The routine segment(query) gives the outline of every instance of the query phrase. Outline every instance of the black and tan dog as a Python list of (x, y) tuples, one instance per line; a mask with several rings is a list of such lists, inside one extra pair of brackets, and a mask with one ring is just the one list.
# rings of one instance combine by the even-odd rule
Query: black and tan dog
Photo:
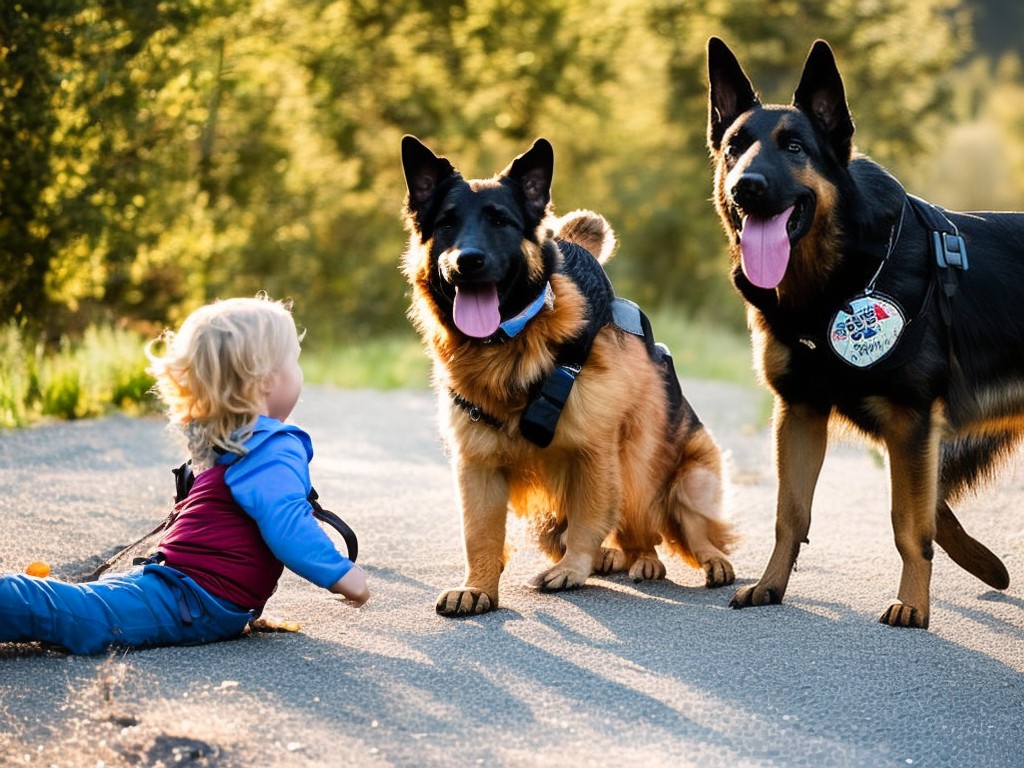
[(616, 299), (600, 263), (613, 253), (616, 238), (602, 217), (581, 211), (557, 221), (550, 212), (553, 148), (542, 138), (492, 180), (467, 180), (412, 136), (403, 138), (402, 155), (408, 187), (405, 216), (410, 236), (402, 267), (412, 289), (410, 316), (432, 356), (443, 431), (450, 452), (462, 514), (467, 568), (464, 584), (440, 594), (435, 610), (447, 616), (483, 613), (498, 607), (508, 509), (531, 519), (540, 548), (556, 562), (533, 580), (534, 587), (553, 591), (580, 587), (592, 573), (625, 570), (636, 580), (662, 578), (667, 572), (654, 547), (662, 543), (705, 572), (708, 586), (731, 584), (735, 576), (726, 555), (731, 539), (730, 529), (720, 518), (721, 460), (718, 448), (681, 394), (666, 350), (653, 342), (646, 319), (633, 304)]
[(947, 212), (909, 195), (884, 168), (852, 150), (854, 127), (833, 53), (823, 40), (813, 44), (791, 106), (763, 106), (734, 55), (721, 40), (712, 37), (708, 46), (710, 92), (708, 141), (715, 167), (715, 202), (731, 245), (733, 283), (746, 301), (757, 368), (775, 394), (774, 432), (779, 489), (775, 548), (760, 581), (735, 593), (734, 608), (781, 602), (797, 555), (809, 531), (813, 491), (825, 453), (829, 424), (843, 423), (878, 441), (888, 453), (895, 543), (904, 564), (896, 601), (881, 615), (881, 622), (896, 626), (928, 626), (934, 541), (961, 566), (995, 588), (1006, 589), (1010, 578), (1000, 560), (963, 531), (948, 505), (985, 475), (1018, 443), (1024, 425), (1024, 214)]

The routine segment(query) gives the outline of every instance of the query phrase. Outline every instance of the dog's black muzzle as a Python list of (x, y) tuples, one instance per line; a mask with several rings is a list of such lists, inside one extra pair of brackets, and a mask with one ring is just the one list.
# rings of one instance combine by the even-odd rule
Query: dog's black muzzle
[(729, 190), (729, 195), (737, 207), (744, 211), (756, 210), (762, 205), (768, 190), (768, 180), (764, 174), (751, 172), (740, 174)]

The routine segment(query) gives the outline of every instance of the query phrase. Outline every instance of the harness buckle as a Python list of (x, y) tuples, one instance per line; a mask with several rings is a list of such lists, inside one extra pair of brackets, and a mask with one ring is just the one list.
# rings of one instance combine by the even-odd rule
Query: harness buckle
[(957, 233), (936, 232), (933, 235), (933, 246), (936, 256), (938, 266), (944, 269), (952, 267), (965, 271), (969, 268), (965, 239)]
[(577, 376), (581, 369), (579, 365), (559, 364), (545, 380), (538, 395), (529, 404), (520, 418), (520, 431), (526, 439), (543, 448), (548, 446), (553, 439), (557, 424)]

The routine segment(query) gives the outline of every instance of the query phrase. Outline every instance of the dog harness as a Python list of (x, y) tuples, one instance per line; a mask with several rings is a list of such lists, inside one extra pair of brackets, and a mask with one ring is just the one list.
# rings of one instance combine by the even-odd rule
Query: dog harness
[[(893, 362), (893, 354), (905, 336), (905, 331), (927, 313), (936, 285), (942, 288), (939, 294), (939, 308), (947, 328), (952, 325), (952, 300), (959, 286), (960, 273), (968, 269), (966, 242), (956, 226), (939, 207), (913, 195), (907, 194), (898, 221), (893, 225), (882, 260), (864, 290), (852, 297), (831, 317), (826, 333), (829, 346), (840, 360), (856, 368), (866, 369), (884, 361)], [(905, 214), (908, 206), (930, 234), (933, 273), (917, 315), (909, 320), (899, 301), (875, 286), (895, 250), (902, 232)], [(817, 344), (812, 337), (800, 337), (799, 342), (809, 349), (817, 349)]]
[[(562, 345), (557, 354), (554, 369), (534, 387), (529, 402), (520, 417), (519, 428), (524, 437), (540, 447), (547, 447), (553, 440), (557, 424), (577, 378), (587, 360), (594, 340), (601, 329), (610, 324), (644, 340), (650, 359), (661, 369), (668, 397), (670, 430), (676, 427), (685, 402), (669, 349), (663, 344), (655, 342), (651, 323), (638, 305), (628, 299), (616, 297), (602, 266), (589, 251), (572, 242), (559, 241), (558, 246), (562, 252), (565, 269), (576, 281), (587, 298), (587, 325), (576, 337)], [(453, 403), (467, 412), (471, 421), (481, 421), (494, 428), (500, 428), (503, 423), (454, 391), (450, 390)], [(549, 285), (543, 297), (551, 290)], [(553, 305), (553, 295), (548, 305)]]

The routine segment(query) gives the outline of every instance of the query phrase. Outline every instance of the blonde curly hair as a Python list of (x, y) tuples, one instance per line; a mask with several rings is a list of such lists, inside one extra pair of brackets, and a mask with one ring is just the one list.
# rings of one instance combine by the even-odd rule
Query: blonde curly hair
[(245, 454), (244, 444), (258, 417), (271, 378), (301, 338), (291, 313), (291, 302), (273, 301), (263, 292), (252, 298), (231, 298), (203, 306), (189, 315), (176, 333), (168, 329), (145, 346), (150, 364), (146, 369), (155, 379), (154, 391), (163, 402), (171, 425), (180, 428), (185, 437), (195, 472), (213, 465), (215, 450)]

